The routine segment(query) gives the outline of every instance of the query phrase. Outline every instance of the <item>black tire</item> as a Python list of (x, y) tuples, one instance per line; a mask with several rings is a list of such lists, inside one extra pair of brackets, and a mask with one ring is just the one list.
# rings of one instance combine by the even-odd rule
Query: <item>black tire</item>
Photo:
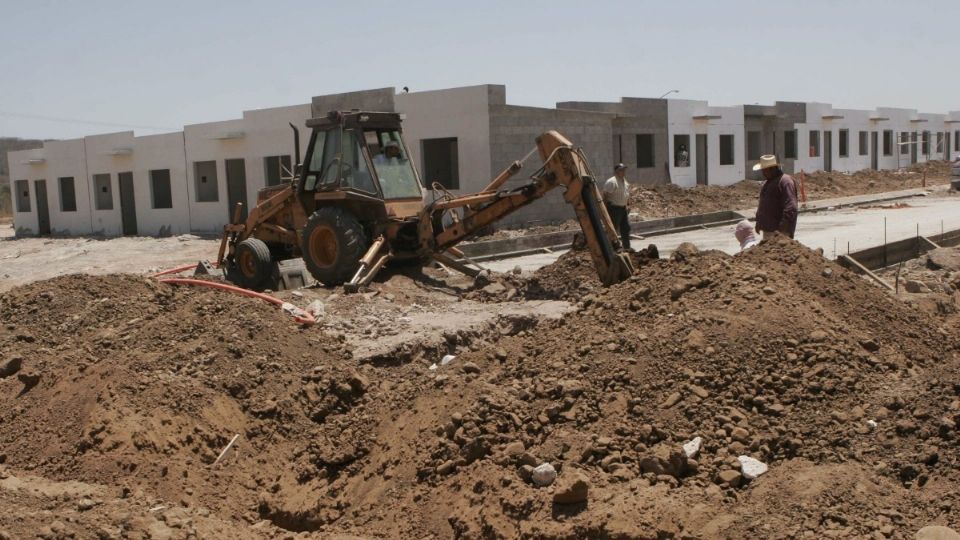
[(349, 281), (359, 268), (361, 258), (369, 248), (363, 228), (355, 216), (348, 211), (337, 207), (324, 207), (313, 213), (309, 218), (301, 234), (301, 251), (305, 265), (315, 279), (327, 286), (336, 286)]
[(234, 255), (234, 281), (239, 285), (248, 289), (261, 289), (272, 274), (272, 259), (270, 249), (262, 240), (255, 238), (248, 238), (237, 245)]

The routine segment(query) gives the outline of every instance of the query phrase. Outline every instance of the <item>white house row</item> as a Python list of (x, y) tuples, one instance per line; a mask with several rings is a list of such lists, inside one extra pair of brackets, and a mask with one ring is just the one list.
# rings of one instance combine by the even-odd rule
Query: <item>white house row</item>
[[(18, 235), (118, 235), (125, 234), (158, 235), (221, 231), (237, 201), (252, 205), (260, 188), (277, 183), (293, 165), (294, 146), (290, 123), (303, 128), (305, 120), (334, 109), (388, 110), (403, 113), (407, 144), (427, 187), (437, 181), (454, 194), (480, 191), (491, 178), (533, 148), (535, 136), (549, 129), (559, 130), (584, 149), (597, 176), (604, 180), (618, 161), (629, 165), (628, 178), (638, 184), (727, 185), (755, 176), (751, 169), (761, 154), (776, 153), (787, 171), (894, 169), (926, 160), (947, 159), (960, 152), (960, 113), (923, 114), (911, 109), (880, 108), (873, 110), (834, 109), (830, 104), (783, 102), (767, 105), (710, 106), (706, 101), (624, 98), (617, 102), (564, 102), (551, 109), (507, 104), (504, 85), (478, 86), (397, 94), (390, 88), (314, 97), (312, 103), (244, 112), (240, 119), (185, 126), (182, 132), (145, 136), (124, 132), (47, 142), (42, 149), (10, 152), (9, 159), (14, 197), (14, 221)], [(557, 192), (504, 220), (505, 225), (558, 221), (572, 217), (572, 212)], [(506, 185), (513, 187), (526, 180), (522, 173)], [(301, 137), (301, 153), (305, 152), (308, 136)]]

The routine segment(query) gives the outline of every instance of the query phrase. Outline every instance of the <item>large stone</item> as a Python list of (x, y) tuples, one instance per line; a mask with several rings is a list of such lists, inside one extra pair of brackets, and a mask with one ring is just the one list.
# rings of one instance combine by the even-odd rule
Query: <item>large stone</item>
[(927, 253), (927, 266), (932, 269), (939, 270), (960, 271), (960, 249), (956, 248), (938, 248)]
[(582, 473), (576, 472), (564, 475), (559, 482), (553, 497), (554, 504), (574, 504), (586, 502), (588, 498), (590, 485), (589, 481)]

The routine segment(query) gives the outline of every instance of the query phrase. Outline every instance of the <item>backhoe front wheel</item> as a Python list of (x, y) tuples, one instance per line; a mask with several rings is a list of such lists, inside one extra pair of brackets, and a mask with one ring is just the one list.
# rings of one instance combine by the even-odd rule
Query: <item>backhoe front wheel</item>
[(305, 265), (315, 279), (328, 286), (336, 286), (350, 280), (359, 268), (361, 258), (368, 248), (366, 239), (362, 226), (350, 212), (337, 207), (326, 207), (318, 210), (310, 216), (302, 232), (301, 241), (302, 255)]
[(261, 289), (269, 278), (272, 271), (272, 259), (269, 247), (261, 240), (257, 238), (248, 238), (237, 244), (234, 256), (234, 280), (241, 286), (248, 289)]

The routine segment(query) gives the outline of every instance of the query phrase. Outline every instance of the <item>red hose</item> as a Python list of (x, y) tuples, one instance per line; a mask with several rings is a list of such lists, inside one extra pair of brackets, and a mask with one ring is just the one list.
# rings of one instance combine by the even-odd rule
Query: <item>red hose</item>
[[(157, 281), (174, 285), (194, 285), (220, 289), (250, 297), (260, 299), (282, 307), (284, 303), (281, 299), (262, 293), (223, 283), (189, 278), (164, 278)], [(294, 315), (294, 320), (301, 324), (312, 325), (316, 323), (315, 319), (309, 312), (303, 311), (303, 315)], [(152, 275), (155, 277), (184, 271), (187, 269), (195, 267), (197, 265), (191, 265), (164, 271)]]
[(161, 271), (153, 274), (152, 273), (152, 277), (157, 277), (170, 274), (175, 274), (183, 272), (197, 267), (196, 263)]

